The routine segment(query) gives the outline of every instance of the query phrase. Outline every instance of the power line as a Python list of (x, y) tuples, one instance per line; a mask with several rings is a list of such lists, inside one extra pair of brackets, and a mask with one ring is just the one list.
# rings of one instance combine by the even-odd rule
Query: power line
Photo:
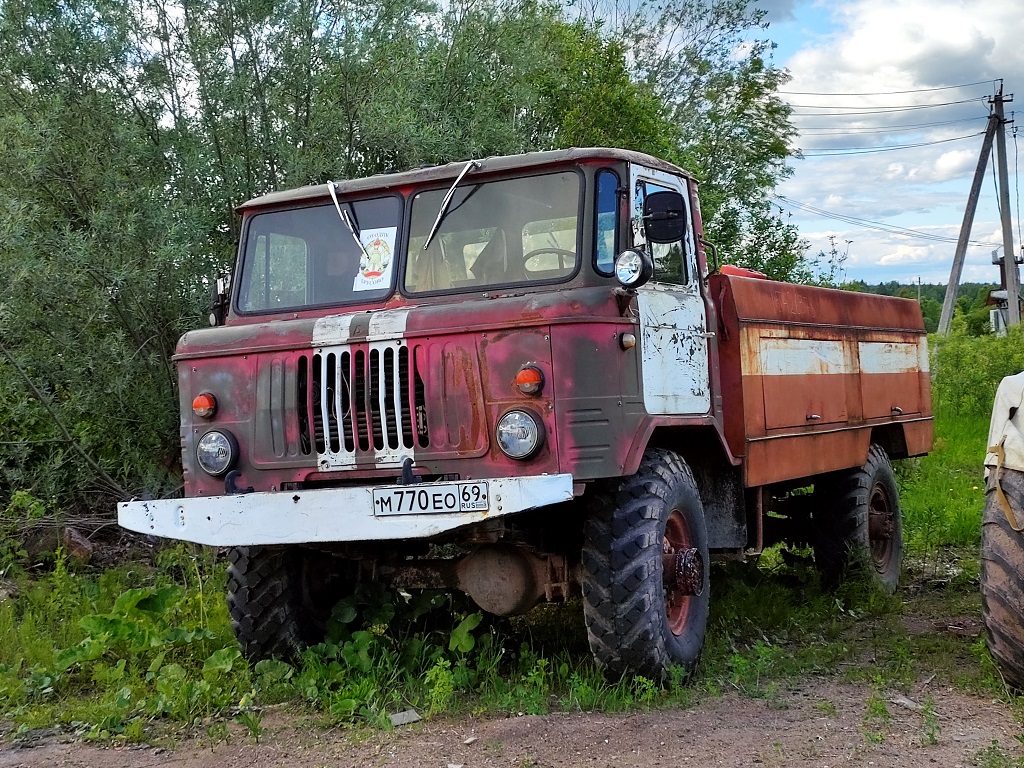
[(965, 88), (980, 85), (991, 85), (994, 81), (989, 80), (957, 85), (928, 88), (897, 91), (879, 92), (859, 92), (833, 93), (811, 92), (785, 91), (778, 91), (778, 93), (786, 95), (840, 96), (872, 96), (895, 95), (919, 93)]
[(938, 104), (910, 105), (881, 108), (873, 108), (867, 107), (861, 108), (837, 106), (833, 105), (821, 106), (799, 105), (788, 105), (792, 107), (819, 109), (845, 109), (849, 111), (835, 112), (804, 112), (792, 111), (791, 115), (807, 117), (832, 117), (836, 116), (851, 117), (859, 117), (864, 115), (881, 114), (895, 114), (933, 108), (939, 108), (954, 105), (976, 103), (980, 98), (962, 100)]
[(979, 116), (964, 119), (912, 124), (899, 124), (885, 127), (839, 128), (832, 129), (822, 128), (818, 131), (801, 131), (800, 136), (827, 136), (834, 135), (876, 133), (892, 133), (913, 130), (972, 122), (988, 118)]
[(903, 110), (914, 110), (943, 107), (976, 102), (983, 97), (975, 97), (973, 98), (939, 103), (899, 105), (873, 105), (863, 106), (830, 104), (826, 105), (791, 104), (788, 105), (795, 109), (839, 109), (850, 110), (855, 112), (872, 110), (881, 108), (881, 109), (902, 111)]
[[(1018, 130), (1016, 125), (1014, 125), (1011, 132), (1014, 144), (1014, 161), (1015, 169), (1014, 178), (1018, 236), (1018, 244), (1024, 247), (1024, 238), (1022, 238), (1021, 229), (1020, 200), (1019, 166), (1018, 153), (1017, 134)], [(1014, 117), (1014, 113), (1011, 111), (1010, 122), (1013, 122)]]
[[(912, 229), (837, 213), (794, 201), (784, 196), (775, 194), (774, 198), (783, 202), (788, 206), (802, 210), (823, 217), (837, 220), (867, 229), (886, 232), (904, 237), (921, 239), (930, 241), (948, 243), (957, 243), (957, 238), (920, 231)], [(970, 246), (991, 248), (991, 244), (974, 241), (969, 241)]]
[(885, 147), (865, 148), (845, 148), (816, 152), (802, 152), (802, 157), (814, 157), (837, 156), (885, 152), (942, 144), (972, 138), (981, 135), (985, 132), (978, 132), (968, 135), (938, 140), (908, 144)]

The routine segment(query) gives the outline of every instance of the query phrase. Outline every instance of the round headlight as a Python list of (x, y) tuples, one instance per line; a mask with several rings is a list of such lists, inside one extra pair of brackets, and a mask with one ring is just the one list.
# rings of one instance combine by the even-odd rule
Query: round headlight
[(533, 455), (541, 445), (543, 438), (543, 427), (539, 420), (527, 412), (519, 410), (512, 410), (503, 415), (499, 420), (496, 427), (496, 439), (501, 450), (509, 457), (515, 459), (526, 459)]
[(653, 276), (653, 262), (651, 258), (646, 252), (636, 249), (629, 249), (618, 255), (615, 262), (615, 275), (618, 281), (625, 287), (634, 288), (644, 284)]
[(200, 467), (207, 473), (214, 476), (221, 476), (228, 472), (234, 464), (238, 455), (238, 448), (236, 440), (229, 432), (211, 431), (203, 435), (198, 442), (196, 450), (196, 456)]

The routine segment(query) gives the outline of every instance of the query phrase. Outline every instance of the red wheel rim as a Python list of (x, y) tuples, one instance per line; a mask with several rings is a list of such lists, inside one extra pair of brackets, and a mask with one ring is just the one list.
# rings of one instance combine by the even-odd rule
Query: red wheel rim
[(881, 574), (887, 573), (891, 568), (895, 555), (895, 516), (890, 498), (888, 493), (882, 484), (877, 483), (872, 487), (869, 503), (869, 518), (868, 522), (870, 546), (873, 565), (876, 571)]
[(676, 554), (693, 546), (688, 528), (681, 513), (677, 510), (673, 510), (667, 519), (663, 541), (663, 572), (665, 584), (664, 591), (666, 618), (669, 629), (675, 635), (681, 635), (686, 625), (691, 606), (694, 598), (689, 595), (682, 594), (681, 590), (675, 588), (672, 576)]

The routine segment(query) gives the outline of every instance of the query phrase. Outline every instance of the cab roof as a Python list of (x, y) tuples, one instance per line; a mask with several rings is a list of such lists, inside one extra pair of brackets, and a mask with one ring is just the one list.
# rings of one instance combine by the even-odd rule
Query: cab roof
[[(513, 155), (488, 157), (477, 161), (482, 165), (470, 174), (492, 173), (567, 164), (588, 160), (626, 161), (693, 179), (692, 175), (676, 165), (643, 153), (613, 148), (572, 148)], [(400, 187), (454, 180), (469, 160), (456, 162), (397, 173), (376, 175), (363, 178), (335, 182), (336, 194), (343, 195), (371, 191), (385, 191)], [(330, 199), (326, 183), (266, 194), (243, 203), (236, 210), (240, 212), (255, 208)]]

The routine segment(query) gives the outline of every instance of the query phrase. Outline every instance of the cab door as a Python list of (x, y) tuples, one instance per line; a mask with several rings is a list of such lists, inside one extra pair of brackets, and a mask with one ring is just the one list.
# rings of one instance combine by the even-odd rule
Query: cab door
[[(630, 175), (632, 198), (632, 234), (634, 247), (644, 246), (652, 256), (655, 266), (653, 280), (638, 289), (638, 302), (644, 403), (650, 414), (707, 415), (711, 407), (706, 309), (700, 289), (690, 198), (685, 179), (657, 170), (632, 164)], [(643, 222), (644, 201), (649, 193), (673, 190), (681, 195), (686, 207), (686, 231), (681, 241), (667, 244), (647, 242)]]

